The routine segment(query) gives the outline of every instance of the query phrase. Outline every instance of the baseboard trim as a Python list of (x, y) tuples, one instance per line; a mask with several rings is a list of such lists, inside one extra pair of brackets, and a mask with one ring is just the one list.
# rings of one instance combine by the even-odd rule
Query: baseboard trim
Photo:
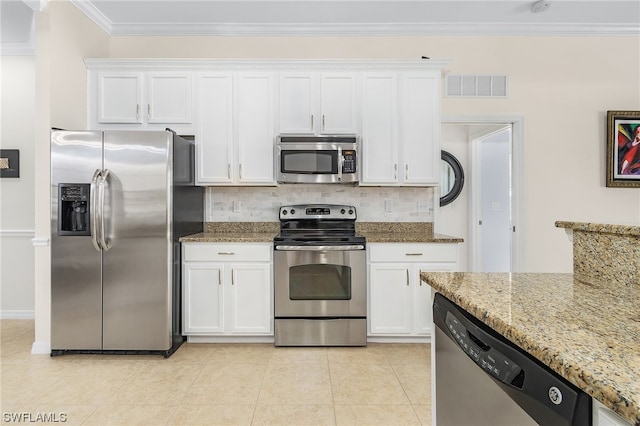
[(35, 319), (35, 310), (0, 310), (0, 319), (31, 319), (31, 320)]
[(45, 354), (50, 355), (51, 351), (51, 347), (49, 342), (44, 342), (34, 341), (32, 345), (31, 354)]

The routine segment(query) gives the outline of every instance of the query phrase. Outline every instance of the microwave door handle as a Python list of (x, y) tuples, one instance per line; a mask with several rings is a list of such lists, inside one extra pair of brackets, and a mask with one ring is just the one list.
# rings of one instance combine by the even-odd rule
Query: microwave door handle
[(342, 154), (342, 150), (339, 146), (338, 149), (338, 176), (337, 178), (338, 182), (342, 182), (342, 174), (344, 162), (344, 157)]

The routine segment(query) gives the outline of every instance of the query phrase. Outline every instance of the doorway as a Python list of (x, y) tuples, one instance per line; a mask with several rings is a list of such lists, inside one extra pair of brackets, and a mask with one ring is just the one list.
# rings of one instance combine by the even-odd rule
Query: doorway
[(519, 234), (522, 192), (522, 118), (511, 116), (490, 117), (443, 117), (442, 149), (453, 153), (461, 162), (468, 177), (460, 197), (450, 205), (441, 207), (436, 211), (434, 227), (437, 232), (462, 237), (465, 241), (460, 245), (460, 271), (485, 272), (518, 272), (520, 267), (523, 241)]
[(512, 177), (511, 162), (512, 128), (510, 123), (500, 129), (471, 138), (470, 142), (471, 158), (470, 167), (472, 175), (470, 182), (471, 189), (470, 218), (470, 255), (472, 271), (483, 272), (512, 272), (512, 248), (511, 235), (513, 230), (511, 212)]

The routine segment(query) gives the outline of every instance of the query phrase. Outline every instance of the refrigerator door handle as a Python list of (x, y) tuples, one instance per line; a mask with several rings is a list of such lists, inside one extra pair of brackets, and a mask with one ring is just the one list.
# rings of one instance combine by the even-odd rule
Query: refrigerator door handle
[(99, 204), (98, 208), (99, 212), (99, 224), (100, 222), (99, 242), (103, 250), (107, 251), (111, 248), (108, 243), (105, 232), (104, 204), (105, 198), (105, 187), (107, 184), (107, 180), (110, 174), (110, 170), (105, 169), (101, 175), (101, 179), (99, 185)]
[(90, 190), (90, 204), (89, 208), (90, 210), (90, 229), (91, 241), (94, 247), (97, 251), (101, 251), (101, 247), (98, 240), (98, 222), (97, 197), (98, 193), (97, 188), (97, 183), (101, 175), (101, 169), (96, 169), (94, 173), (91, 181)]

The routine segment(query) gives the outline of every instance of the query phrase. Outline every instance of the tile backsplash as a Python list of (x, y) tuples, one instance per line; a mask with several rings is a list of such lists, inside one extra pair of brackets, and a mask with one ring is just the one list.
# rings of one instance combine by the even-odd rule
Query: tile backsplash
[(393, 187), (364, 187), (341, 185), (311, 185), (298, 184), (294, 185), (281, 185), (277, 187), (208, 187), (206, 191), (206, 222), (224, 222), (231, 221), (244, 222), (278, 222), (278, 209), (283, 205), (316, 203), (323, 204), (343, 204), (356, 206), (359, 221), (368, 222), (433, 222), (434, 196), (435, 188)]

